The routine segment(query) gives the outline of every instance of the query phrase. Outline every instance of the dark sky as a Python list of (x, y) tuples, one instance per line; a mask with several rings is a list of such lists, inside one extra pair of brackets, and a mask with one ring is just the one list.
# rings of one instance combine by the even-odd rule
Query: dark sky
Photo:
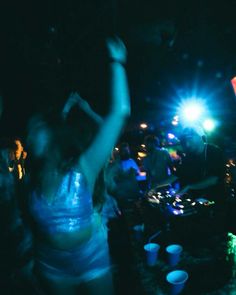
[(209, 105), (217, 116), (231, 124), (235, 118), (236, 102), (229, 80), (236, 74), (236, 24), (235, 19), (236, 1), (169, 1), (128, 0), (116, 1), (101, 0), (97, 1), (47, 1), (11, 1), (1, 2), (0, 16), (1, 52), (0, 57), (1, 67), (0, 86), (5, 105), (1, 126), (1, 133), (23, 134), (27, 120), (32, 113), (43, 108), (64, 100), (71, 90), (77, 90), (91, 103), (96, 110), (105, 113), (107, 108), (106, 87), (105, 75), (104, 40), (110, 34), (115, 33), (121, 36), (127, 46), (129, 57), (127, 68), (132, 100), (132, 115), (131, 122), (138, 122), (144, 120), (157, 120), (173, 112), (179, 99), (194, 92), (197, 95), (206, 97)]

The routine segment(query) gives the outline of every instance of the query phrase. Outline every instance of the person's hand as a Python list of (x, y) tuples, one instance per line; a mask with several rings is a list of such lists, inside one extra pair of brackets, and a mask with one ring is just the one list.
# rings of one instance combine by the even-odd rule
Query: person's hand
[(166, 187), (166, 188), (170, 186), (170, 184), (168, 183), (159, 183), (161, 184), (157, 184), (155, 187), (155, 189), (162, 189)]
[(182, 195), (186, 193), (190, 190), (190, 187), (191, 186), (187, 185), (181, 189), (177, 192), (177, 194)]
[(106, 40), (106, 44), (108, 51), (109, 57), (110, 59), (124, 64), (126, 63), (127, 55), (127, 51), (125, 46), (123, 42), (117, 37), (112, 37), (114, 38), (109, 38)]
[(70, 107), (74, 106), (77, 102), (78, 100), (78, 96), (79, 96), (77, 92), (71, 92), (71, 93), (68, 98), (66, 105), (69, 107)]
[(81, 109), (85, 111), (87, 111), (91, 109), (91, 108), (88, 102), (81, 97), (76, 91), (74, 94), (74, 98), (76, 101), (76, 102)]
[(90, 107), (89, 103), (80, 96), (78, 92), (72, 92), (69, 97), (67, 102), (67, 106), (71, 107), (77, 104), (81, 109), (86, 110), (90, 109)]
[(75, 97), (75, 93), (73, 91), (69, 96), (64, 106), (62, 113), (63, 117), (67, 115), (67, 114), (70, 110), (76, 103), (77, 101)]
[(66, 118), (67, 115), (70, 110), (73, 106), (77, 105), (82, 109), (85, 111), (91, 110), (90, 109), (90, 107), (88, 103), (83, 99), (81, 97), (77, 92), (72, 92), (69, 96), (63, 109), (62, 114), (63, 118)]

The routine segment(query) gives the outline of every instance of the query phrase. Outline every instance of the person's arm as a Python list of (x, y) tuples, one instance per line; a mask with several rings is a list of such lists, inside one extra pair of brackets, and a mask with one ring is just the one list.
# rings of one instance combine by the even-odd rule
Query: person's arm
[(63, 119), (66, 119), (72, 107), (76, 105), (82, 109), (87, 115), (99, 125), (102, 124), (103, 120), (103, 118), (95, 112), (94, 112), (89, 104), (86, 100), (82, 99), (80, 95), (76, 92), (72, 93), (71, 93), (63, 109), (62, 114)]
[(76, 105), (77, 101), (77, 97), (76, 99), (75, 94), (73, 91), (69, 96), (65, 103), (64, 107), (63, 107), (61, 115), (63, 120), (66, 120), (68, 115), (72, 108)]
[(207, 188), (215, 185), (218, 183), (222, 182), (224, 177), (224, 167), (223, 154), (221, 150), (218, 147), (209, 145), (207, 148), (208, 153), (207, 156), (207, 163), (204, 165), (207, 165), (207, 176), (202, 180), (198, 182), (186, 185), (180, 192), (180, 193), (184, 193), (190, 190), (199, 190)]
[(198, 190), (207, 188), (216, 184), (217, 183), (219, 178), (216, 176), (211, 176), (203, 180), (202, 181), (187, 185), (177, 193), (182, 194), (188, 192), (190, 190)]
[(92, 120), (99, 125), (103, 123), (103, 118), (92, 109), (88, 102), (80, 97), (78, 93), (75, 94), (78, 96), (78, 105)]
[(131, 165), (130, 169), (135, 171), (135, 174), (136, 176), (140, 174), (140, 169), (138, 165), (134, 159), (130, 159)]
[(155, 189), (156, 189), (170, 185), (179, 179), (178, 178), (178, 177), (174, 175), (171, 175), (163, 181), (158, 183), (159, 184), (155, 185)]
[(108, 39), (107, 44), (110, 60), (109, 66), (110, 74), (110, 88), (111, 106), (110, 111), (103, 121), (92, 143), (80, 158), (79, 164), (86, 175), (89, 182), (93, 185), (94, 180), (105, 163), (110, 156), (112, 150), (117, 141), (123, 127), (127, 118), (130, 114), (130, 102), (127, 78), (124, 64), (126, 61), (126, 50), (124, 44), (117, 37), (112, 39)]

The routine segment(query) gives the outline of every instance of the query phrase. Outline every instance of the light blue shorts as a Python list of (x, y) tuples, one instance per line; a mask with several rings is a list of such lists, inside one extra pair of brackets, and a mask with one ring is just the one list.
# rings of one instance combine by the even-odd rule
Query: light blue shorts
[(42, 276), (52, 280), (65, 280), (70, 282), (79, 283), (86, 282), (100, 277), (111, 271), (109, 251), (107, 236), (107, 230), (103, 224), (95, 230), (91, 238), (83, 245), (73, 249), (65, 250), (55, 249), (44, 244), (39, 244), (36, 250), (36, 269)]

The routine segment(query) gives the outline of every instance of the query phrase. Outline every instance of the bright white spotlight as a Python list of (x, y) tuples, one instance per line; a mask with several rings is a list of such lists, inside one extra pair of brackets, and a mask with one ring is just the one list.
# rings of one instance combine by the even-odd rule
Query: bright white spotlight
[(204, 105), (202, 101), (200, 100), (189, 100), (182, 103), (181, 107), (181, 111), (183, 119), (186, 121), (190, 122), (194, 122), (198, 120), (200, 118), (204, 111)]
[(215, 122), (211, 119), (206, 119), (203, 123), (203, 128), (207, 131), (212, 131), (215, 127)]
[(200, 105), (194, 104), (193, 105), (189, 105), (185, 107), (183, 111), (184, 111), (184, 115), (187, 120), (192, 121), (196, 121), (200, 116), (202, 112), (202, 107)]

